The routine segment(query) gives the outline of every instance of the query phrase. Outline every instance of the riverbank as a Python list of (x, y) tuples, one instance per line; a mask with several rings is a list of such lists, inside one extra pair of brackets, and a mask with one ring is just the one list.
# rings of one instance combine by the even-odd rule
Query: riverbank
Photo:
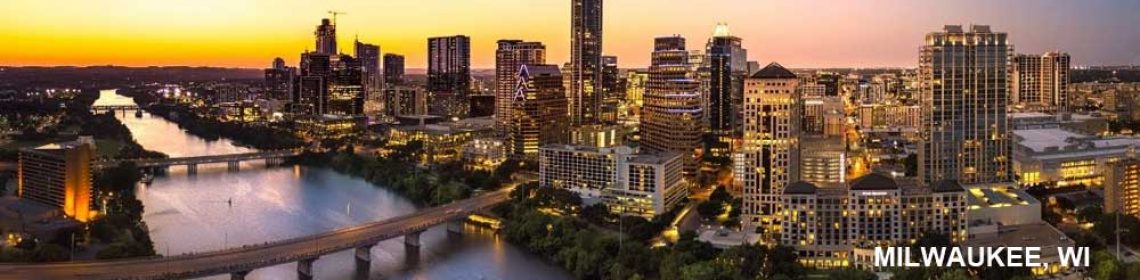
[(438, 165), (430, 168), (420, 167), (411, 162), (412, 155), (423, 152), (396, 147), (393, 153), (385, 157), (362, 155), (344, 152), (316, 153), (304, 153), (296, 159), (295, 163), (307, 166), (329, 168), (337, 172), (359, 178), (380, 187), (385, 187), (397, 192), (419, 206), (436, 206), (467, 198), (477, 191), (490, 191), (499, 189), (509, 182), (512, 174), (519, 168), (516, 161), (505, 162), (493, 172), (464, 170), (458, 163)]
[[(126, 165), (92, 171), (93, 183), (92, 199), (99, 209), (106, 210), (89, 224), (63, 227), (47, 232), (30, 233), (9, 229), (12, 233), (26, 234), (29, 238), (23, 238), (14, 246), (0, 249), (0, 262), (46, 262), (96, 258), (106, 259), (153, 256), (154, 252), (147, 225), (142, 220), (142, 203), (134, 196), (134, 187), (139, 181), (139, 171), (133, 166)], [(18, 155), (18, 149), (58, 142), (71, 141), (80, 135), (92, 136), (96, 143), (96, 158), (111, 158), (166, 157), (161, 153), (146, 150), (135, 140), (129, 129), (110, 112), (102, 114), (93, 114), (88, 110), (98, 96), (95, 92), (85, 92), (69, 100), (61, 101), (64, 106), (48, 107), (25, 107), (22, 113), (24, 117), (31, 115), (58, 120), (49, 125), (40, 127), (26, 127), (24, 137), (40, 137), (36, 139), (24, 139), (23, 144), (4, 148), (7, 154)], [(30, 112), (30, 108), (40, 108)]]

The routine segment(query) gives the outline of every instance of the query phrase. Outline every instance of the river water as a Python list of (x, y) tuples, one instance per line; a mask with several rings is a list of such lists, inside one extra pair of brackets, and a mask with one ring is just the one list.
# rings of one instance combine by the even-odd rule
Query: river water
[[(325, 169), (295, 166), (267, 168), (259, 163), (243, 163), (239, 172), (229, 172), (224, 164), (199, 166), (197, 176), (186, 175), (184, 167), (173, 167), (167, 176), (159, 176), (150, 185), (138, 187), (138, 196), (145, 206), (144, 220), (148, 225), (157, 253), (171, 255), (213, 250), (303, 236), (411, 213), (417, 207), (398, 194), (364, 181)], [(468, 226), (462, 236), (447, 233), (442, 225), (423, 233), (419, 251), (407, 251), (401, 238), (384, 241), (373, 248), (369, 279), (570, 279), (568, 274), (483, 229)], [(147, 114), (140, 118), (131, 113), (117, 115), (131, 131), (134, 137), (144, 148), (175, 156), (212, 155), (254, 151), (225, 140), (210, 142), (188, 134), (169, 121)], [(314, 265), (316, 279), (350, 279), (356, 276), (353, 252), (345, 251), (321, 257)], [(296, 264), (284, 264), (255, 270), (246, 279), (295, 279)], [(115, 94), (114, 90), (101, 91), (97, 105), (133, 104), (130, 99)], [(208, 279), (228, 279), (228, 274)]]

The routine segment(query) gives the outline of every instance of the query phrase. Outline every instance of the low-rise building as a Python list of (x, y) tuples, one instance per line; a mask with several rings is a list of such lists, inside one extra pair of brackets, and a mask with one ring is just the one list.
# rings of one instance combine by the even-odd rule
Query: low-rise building
[(1136, 146), (1140, 146), (1140, 138), (1104, 138), (1083, 134), (1060, 128), (1038, 128), (1012, 130), (1016, 143), (1013, 152), (1013, 170), (1020, 178), (1021, 185), (1026, 186), (1039, 185), (1061, 187), (1079, 185), (1094, 187), (1102, 186), (1107, 163), (1135, 155)]
[(667, 211), (678, 204), (687, 194), (682, 167), (681, 154), (668, 152), (646, 153), (635, 153), (633, 147), (619, 146), (602, 148), (586, 146), (560, 145), (549, 145), (540, 149), (539, 162), (539, 182), (541, 186), (566, 189), (579, 195), (586, 203), (605, 203), (612, 212), (624, 215), (635, 215), (649, 218)]
[(393, 126), (389, 131), (388, 140), (388, 146), (403, 146), (415, 141), (422, 143), (425, 152), (422, 159), (425, 163), (437, 163), (458, 160), (471, 140), (478, 138), (485, 138), (494, 133), (493, 121), (488, 117), (470, 118), (452, 122), (439, 123), (421, 122), (404, 125)]

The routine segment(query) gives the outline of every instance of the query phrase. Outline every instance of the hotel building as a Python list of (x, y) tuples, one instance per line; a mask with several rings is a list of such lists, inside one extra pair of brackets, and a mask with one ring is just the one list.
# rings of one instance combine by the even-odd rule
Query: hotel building
[(587, 203), (605, 203), (612, 212), (624, 215), (634, 215), (649, 218), (667, 211), (676, 205), (688, 195), (683, 178), (681, 154), (666, 152), (635, 153), (633, 148), (626, 146), (619, 146), (603, 148), (566, 145), (551, 145), (541, 148), (539, 160), (539, 182), (541, 186), (566, 189), (579, 195)]
[(914, 179), (895, 179), (875, 172), (856, 179), (838, 188), (822, 188), (810, 183), (801, 181), (790, 184), (779, 197), (779, 202), (785, 206), (779, 213), (780, 244), (794, 247), (800, 255), (800, 262), (806, 266), (821, 268), (832, 268), (852, 266), (867, 268), (872, 262), (874, 248), (884, 246), (907, 246), (919, 239), (924, 232), (930, 231), (944, 233), (957, 243), (967, 238), (967, 192), (961, 185), (951, 181), (945, 181), (932, 185), (926, 185)]
[(52, 144), (31, 149), (24, 149), (20, 151), (18, 174), (18, 197), (62, 209), (64, 214), (80, 222), (89, 222), (95, 215), (92, 210), (92, 177), (91, 172), (95, 146), (92, 139), (88, 137), (83, 137), (78, 141), (66, 143)]

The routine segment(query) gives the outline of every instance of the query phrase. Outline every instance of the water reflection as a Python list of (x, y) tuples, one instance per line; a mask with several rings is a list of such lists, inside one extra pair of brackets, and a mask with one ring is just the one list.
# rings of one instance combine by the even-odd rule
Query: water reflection
[[(187, 176), (183, 168), (173, 168), (168, 176), (156, 178), (150, 186), (139, 186), (138, 195), (146, 210), (144, 218), (150, 228), (157, 252), (172, 255), (212, 250), (302, 236), (415, 212), (416, 207), (398, 195), (360, 180), (323, 169), (294, 166), (267, 168), (256, 163), (243, 165), (240, 172), (228, 172), (224, 164), (198, 166), (198, 176)], [(444, 225), (423, 233), (419, 250), (407, 250), (401, 238), (384, 241), (371, 248), (372, 262), (365, 275), (357, 271), (352, 249), (321, 257), (314, 265), (315, 275), (320, 279), (386, 278), (391, 279), (570, 279), (566, 273), (503, 241), (487, 230), (471, 226), (465, 227), (463, 235), (449, 235)], [(156, 116), (145, 115), (138, 119), (132, 114), (120, 114), (119, 119), (130, 128), (136, 140), (146, 148), (175, 156), (227, 154), (253, 151), (227, 141), (207, 141), (184, 133), (174, 124)], [(284, 264), (253, 271), (247, 279), (294, 279), (296, 264)], [(96, 105), (130, 105), (132, 100), (117, 95), (112, 91), (103, 91)], [(227, 275), (208, 279), (228, 279)]]

